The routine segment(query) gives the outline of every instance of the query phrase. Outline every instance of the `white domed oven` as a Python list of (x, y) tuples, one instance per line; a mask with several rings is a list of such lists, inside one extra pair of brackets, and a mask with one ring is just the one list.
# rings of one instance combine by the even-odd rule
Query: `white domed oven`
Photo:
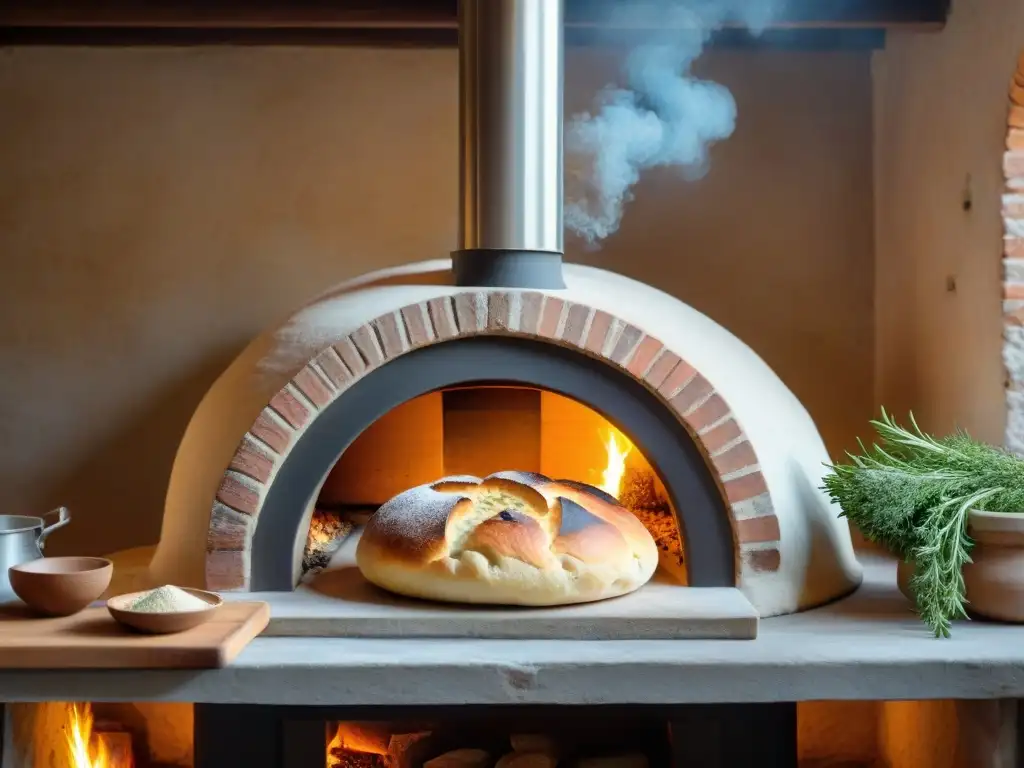
[[(159, 546), (149, 569), (153, 579), (231, 592), (272, 593), (272, 634), (656, 637), (754, 637), (758, 617), (798, 611), (846, 595), (861, 579), (847, 526), (819, 488), (828, 454), (806, 410), (766, 364), (728, 330), (656, 288), (607, 271), (562, 262), (562, 10), (560, 1), (461, 3), (461, 243), (452, 257), (374, 273), (330, 290), (251, 343), (212, 387), (192, 419), (174, 464)], [(354, 559), (362, 523), (395, 494), (454, 474), (482, 476), (510, 469), (583, 484), (610, 494), (641, 519), (658, 545), (659, 573), (639, 591), (615, 600), (552, 609), (450, 608), (394, 598), (361, 583)]]

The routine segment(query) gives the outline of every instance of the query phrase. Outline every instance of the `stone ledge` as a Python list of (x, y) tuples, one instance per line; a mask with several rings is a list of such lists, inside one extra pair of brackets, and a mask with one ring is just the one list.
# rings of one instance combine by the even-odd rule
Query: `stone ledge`
[(1024, 627), (958, 622), (952, 640), (935, 640), (920, 623), (896, 587), (894, 563), (867, 566), (865, 583), (856, 595), (815, 611), (761, 620), (758, 640), (743, 642), (722, 641), (392, 640), (369, 639), (259, 638), (227, 669), (205, 671), (0, 671), (0, 695), (7, 701), (91, 700), (96, 701), (171, 701), (297, 705), (364, 705), (690, 703), (828, 700), (983, 699), (1024, 698)]
[[(605, 641), (612, 640), (720, 639), (753, 640), (758, 634), (758, 612), (738, 588), (688, 589), (660, 573), (639, 591), (611, 600), (562, 607), (505, 609), (482, 606), (459, 606), (404, 599), (374, 588), (360, 575), (355, 564), (355, 549), (361, 532), (351, 535), (332, 558), (330, 568), (293, 592), (235, 593), (224, 596), (231, 601), (264, 600), (270, 604), (272, 615), (264, 637), (330, 637), (396, 639), (429, 638), (545, 639)], [(774, 522), (772, 542), (779, 537), (776, 517), (758, 518)]]

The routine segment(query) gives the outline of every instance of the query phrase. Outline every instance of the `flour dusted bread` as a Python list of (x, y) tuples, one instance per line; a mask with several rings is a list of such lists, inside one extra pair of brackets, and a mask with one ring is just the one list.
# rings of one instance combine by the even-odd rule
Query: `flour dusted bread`
[(377, 586), (402, 595), (451, 602), (532, 606), (553, 606), (602, 600), (635, 591), (650, 579), (659, 563), (656, 543), (641, 522), (612, 497), (591, 486), (570, 481), (556, 481), (533, 473), (505, 472), (486, 477), (450, 477), (403, 492), (383, 505), (366, 525), (357, 549), (357, 564), (364, 577)]

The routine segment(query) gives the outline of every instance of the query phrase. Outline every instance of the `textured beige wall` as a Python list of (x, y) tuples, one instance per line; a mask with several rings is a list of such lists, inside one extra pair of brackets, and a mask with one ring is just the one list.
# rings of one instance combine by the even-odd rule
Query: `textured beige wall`
[[(961, 426), (982, 439), (1002, 444), (1006, 419), (1003, 393), (1001, 283), (1003, 223), (1000, 212), (1004, 184), (1001, 163), (1006, 136), (1009, 85), (1024, 41), (1024, 5), (1018, 0), (956, 0), (948, 28), (939, 36), (890, 33), (887, 49), (875, 57), (876, 277), (876, 400), (902, 417), (912, 408), (923, 428), (942, 433)], [(996, 704), (962, 702), (890, 703), (879, 714), (879, 748), (886, 765), (897, 768), (1011, 765), (1011, 760), (991, 757), (998, 739), (1000, 713)], [(969, 212), (963, 209), (965, 194), (973, 201)]]
[[(913, 408), (923, 427), (944, 433), (960, 425), (982, 439), (1002, 444), (1006, 419), (1003, 392), (1001, 284), (1003, 224), (1000, 211), (1004, 183), (1001, 164), (1007, 132), (1008, 93), (1018, 56), (1024, 46), (1024, 5), (1018, 0), (957, 1), (947, 29), (940, 35), (891, 34), (886, 51), (876, 56), (877, 318), (877, 399), (901, 416)], [(962, 210), (966, 190), (974, 202), (969, 213)]]
[[(0, 403), (0, 509), (33, 513), (63, 501), (79, 519), (54, 540), (54, 551), (100, 552), (155, 540), (169, 466), (190, 413), (212, 379), (251, 336), (333, 282), (382, 266), (444, 254), (454, 245), (456, 182), (456, 64), (454, 52), (270, 48), (114, 49), (35, 48), (0, 52), (0, 250), (5, 268), (0, 285)], [(752, 344), (805, 401), (834, 450), (845, 446), (870, 412), (872, 361), (871, 91), (867, 54), (721, 52), (708, 57), (704, 69), (735, 89), (740, 115), (736, 135), (715, 150), (711, 175), (698, 184), (687, 183), (671, 171), (653, 172), (642, 182), (620, 233), (595, 253), (573, 247), (570, 256), (656, 283), (711, 315)], [(616, 73), (608, 55), (572, 53), (567, 64), (569, 110), (587, 107), (595, 89)]]

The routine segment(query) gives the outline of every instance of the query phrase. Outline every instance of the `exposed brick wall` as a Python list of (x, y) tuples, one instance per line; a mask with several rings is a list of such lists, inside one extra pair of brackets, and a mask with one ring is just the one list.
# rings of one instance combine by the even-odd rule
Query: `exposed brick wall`
[(242, 440), (224, 476), (213, 506), (207, 546), (206, 586), (219, 590), (247, 590), (249, 581), (249, 548), (264, 498), (277, 469), (319, 411), (344, 394), (348, 387), (380, 365), (415, 348), (472, 335), (517, 335), (572, 347), (615, 366), (644, 383), (687, 428), (702, 449), (726, 503), (736, 545), (739, 583), (759, 572), (777, 570), (780, 564), (779, 525), (755, 451), (724, 399), (700, 373), (651, 335), (602, 311), (534, 292), (468, 292), (449, 297), (440, 297), (380, 316), (316, 356), (269, 402)]
[(1011, 450), (1024, 455), (1024, 53), (1022, 53), (1010, 89), (1009, 124), (1003, 167), (1006, 184), (1002, 210), (1004, 222), (1004, 272), (1003, 293), (1004, 315), (1004, 341), (1003, 352), (1007, 373), (1007, 423), (1004, 443)]

